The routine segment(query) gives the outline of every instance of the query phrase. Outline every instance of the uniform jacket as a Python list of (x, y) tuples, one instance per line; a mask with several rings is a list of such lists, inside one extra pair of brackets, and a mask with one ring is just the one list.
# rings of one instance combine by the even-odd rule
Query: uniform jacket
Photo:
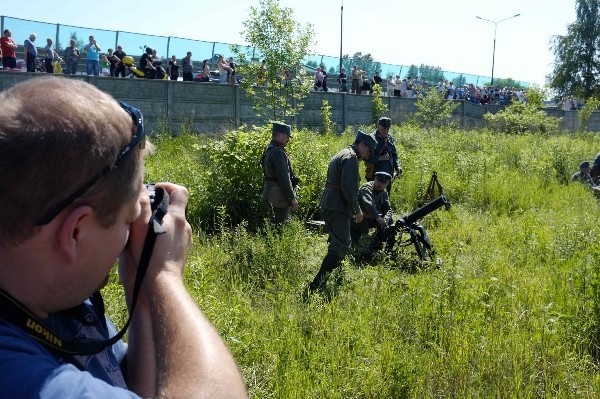
[(364, 233), (368, 232), (369, 228), (377, 226), (376, 219), (381, 216), (385, 219), (388, 224), (390, 223), (392, 215), (392, 211), (387, 190), (375, 191), (374, 186), (374, 181), (371, 181), (364, 184), (360, 187), (358, 196), (359, 200), (359, 204), (364, 214), (364, 218), (362, 222), (358, 224), (353, 224), (352, 227)]
[[(389, 133), (386, 139), (379, 136), (376, 130), (375, 134), (377, 145), (373, 153), (366, 161), (375, 165), (374, 172), (378, 172), (381, 171), (386, 172), (393, 176), (395, 170), (399, 168), (399, 165), (397, 151), (393, 137)], [(390, 155), (390, 160), (379, 160), (380, 156), (386, 154), (386, 153)]]
[(320, 205), (323, 210), (335, 210), (346, 214), (349, 216), (359, 213), (360, 209), (358, 201), (358, 193), (360, 180), (359, 171), (359, 160), (356, 153), (353, 148), (350, 146), (343, 149), (333, 156), (329, 163), (325, 189), (320, 201)]
[(263, 188), (263, 201), (267, 202), (276, 207), (283, 208), (292, 207), (291, 201), (296, 197), (292, 184), (291, 178), (294, 174), (291, 162), (283, 146), (275, 141), (271, 142), (264, 151), (263, 169), (265, 180)]

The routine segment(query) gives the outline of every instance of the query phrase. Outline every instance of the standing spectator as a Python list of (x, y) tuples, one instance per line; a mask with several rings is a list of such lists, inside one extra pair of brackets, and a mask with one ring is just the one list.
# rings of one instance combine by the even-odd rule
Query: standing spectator
[(206, 58), (204, 61), (203, 59), (202, 69), (201, 74), (202, 72), (202, 76), (201, 81), (204, 82), (210, 82), (211, 80), (210, 65), (209, 67), (208, 61)]
[(177, 63), (177, 59), (175, 55), (172, 55), (171, 59), (168, 64), (167, 69), (167, 74), (169, 75), (170, 79), (170, 80), (177, 81), (179, 77), (179, 66)]
[(387, 96), (389, 97), (393, 96), (394, 90), (396, 85), (392, 75), (391, 74), (388, 76), (387, 83)]
[(353, 144), (341, 150), (330, 159), (328, 167), (325, 189), (321, 198), (320, 205), (329, 237), (327, 254), (323, 260), (320, 269), (307, 289), (309, 293), (323, 290), (329, 273), (340, 266), (351, 245), (351, 221), (353, 217), (355, 223), (359, 223), (364, 219), (358, 200), (358, 195), (360, 179), (359, 172), (359, 161), (367, 159), (375, 147), (376, 142), (373, 136), (359, 131)]
[(282, 223), (289, 219), (290, 213), (290, 209), (294, 211), (298, 209), (298, 202), (295, 190), (298, 180), (294, 173), (291, 161), (285, 149), (291, 137), (291, 126), (281, 123), (274, 122), (272, 126), (272, 136), (270, 144), (266, 148), (262, 157), (262, 164), (264, 179), (263, 193), (262, 198), (267, 210), (271, 223), (277, 225)]
[(361, 94), (362, 91), (366, 92), (364, 93), (370, 92), (371, 88), (371, 86), (368, 75), (365, 71), (363, 71), (361, 77), (359, 89), (358, 94)]
[(17, 45), (12, 38), (11, 30), (5, 28), (3, 35), (0, 39), (0, 54), (2, 54), (2, 62), (4, 70), (9, 70), (13, 71), (17, 68), (16, 59), (16, 51)]
[(257, 84), (260, 86), (266, 86), (267, 69), (266, 64), (266, 60), (263, 59), (261, 63), (259, 71), (257, 77)]
[(408, 79), (404, 78), (401, 83), (400, 86), (400, 96), (404, 98), (407, 98), (408, 95), (407, 90), (407, 80)]
[(231, 84), (236, 84), (236, 65), (232, 56), (228, 60), (228, 65), (230, 69), (227, 73), (228, 73), (227, 81)]
[(401, 92), (402, 80), (401, 80), (399, 75), (397, 73), (395, 76), (395, 81), (394, 96), (397, 97), (401, 97)]
[[(160, 224), (152, 212), (147, 190), (143, 185), (145, 132), (141, 112), (80, 80), (47, 76), (24, 81), (0, 93), (2, 145), (0, 164), (0, 187), (12, 187), (0, 196), (2, 209), (19, 206), (20, 211), (4, 217), (0, 226), (2, 270), (0, 274), (0, 385), (3, 398), (132, 398), (167, 397), (246, 398), (244, 383), (234, 359), (225, 343), (186, 288), (183, 276), (187, 255), (192, 245), (192, 230), (184, 215), (189, 193), (184, 187), (169, 183), (158, 184), (168, 195), (163, 203), (162, 234), (157, 235), (149, 259), (143, 284), (136, 283), (136, 275), (144, 269), (143, 251), (146, 234)], [(100, 290), (114, 274), (113, 265), (118, 261), (119, 276), (131, 317), (126, 346), (118, 337), (113, 324), (105, 313)], [(32, 100), (50, 98), (41, 106), (32, 105)]]
[[(374, 135), (376, 142), (376, 146), (372, 154), (366, 161), (366, 181), (372, 181), (376, 172), (385, 172), (395, 177), (394, 172), (398, 175), (401, 175), (403, 171), (398, 162), (397, 150), (393, 138), (389, 133), (391, 125), (391, 119), (386, 117), (379, 118), (377, 129)], [(387, 186), (388, 193), (391, 191), (392, 181)]]
[(219, 78), (220, 83), (226, 83), (227, 81), (228, 76), (228, 72), (230, 72), (230, 68), (228, 64), (223, 55), (220, 55), (218, 58), (217, 64), (219, 72), (220, 76), (219, 74), (220, 80)]
[(414, 88), (414, 84), (411, 76), (410, 75), (407, 79), (406, 86), (407, 86), (406, 90), (407, 98), (413, 98), (414, 96), (415, 91)]
[(372, 80), (372, 83), (370, 91), (372, 95), (374, 88), (375, 84), (376, 85), (380, 87), (381, 85), (382, 79), (379, 72), (375, 72), (375, 75)]
[(117, 64), (121, 62), (121, 59), (116, 56), (113, 52), (113, 49), (109, 48), (108, 51), (108, 55), (107, 53), (106, 58), (109, 64), (109, 70), (111, 78), (116, 76)]
[(126, 71), (124, 63), (122, 62), (125, 56), (127, 55), (123, 50), (121, 45), (118, 45), (116, 50), (114, 54), (120, 60), (116, 65), (115, 77), (119, 77), (119, 75), (123, 77), (127, 76), (126, 75)]
[(354, 65), (351, 73), (352, 81), (351, 93), (361, 94), (361, 87), (360, 80), (362, 75), (362, 71), (360, 69), (359, 70), (357, 65)]
[(323, 79), (323, 84), (322, 88), (324, 92), (328, 92), (327, 81), (327, 75), (326, 71), (324, 67), (322, 67)]
[(44, 48), (45, 56), (44, 60), (45, 68), (46, 73), (54, 73), (54, 58), (60, 58), (56, 52), (53, 47), (53, 42), (51, 38), (47, 38), (47, 44)]
[(345, 68), (342, 68), (338, 77), (339, 89), (340, 92), (346, 92), (348, 91), (347, 84), (347, 77)]
[(37, 49), (34, 43), (36, 39), (36, 35), (32, 32), (27, 40), (24, 41), (24, 59), (26, 64), (27, 72), (35, 72), (36, 64), (37, 53)]
[(321, 67), (317, 67), (315, 71), (314, 82), (314, 90), (317, 91), (321, 90), (323, 85), (323, 74), (321, 70)]
[(67, 65), (67, 74), (74, 75), (77, 73), (78, 62), (80, 57), (80, 51), (76, 46), (76, 42), (74, 39), (70, 39), (70, 45), (65, 50), (65, 58)]
[(186, 55), (187, 56), (182, 59), (182, 67), (183, 81), (193, 81), (193, 69), (192, 52), (188, 51)]
[(100, 54), (101, 48), (98, 46), (94, 36), (89, 36), (89, 43), (83, 47), (86, 52), (86, 71), (88, 76), (99, 76), (100, 72), (100, 64), (99, 66)]

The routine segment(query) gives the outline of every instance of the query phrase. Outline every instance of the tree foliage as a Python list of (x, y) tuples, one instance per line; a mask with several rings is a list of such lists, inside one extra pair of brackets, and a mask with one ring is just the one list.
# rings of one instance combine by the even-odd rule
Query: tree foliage
[(549, 77), (549, 85), (556, 93), (559, 98), (570, 96), (577, 96), (583, 98), (588, 98), (592, 97), (600, 92), (600, 84), (599, 80), (600, 72), (600, 2), (596, 0), (576, 0), (576, 21), (567, 26), (567, 35), (553, 37), (552, 47), (555, 57), (555, 64), (553, 72)]
[(369, 77), (374, 76), (377, 72), (381, 74), (382, 70), (380, 62), (375, 62), (373, 58), (370, 53), (364, 54), (363, 56), (362, 52), (357, 52), (351, 57), (347, 54), (342, 57), (342, 66), (346, 69), (347, 73), (351, 72), (355, 65), (361, 70), (366, 72)]
[(313, 43), (314, 30), (311, 24), (301, 25), (295, 20), (293, 10), (288, 7), (281, 7), (278, 0), (259, 0), (259, 7), (250, 7), (249, 18), (242, 23), (245, 29), (241, 34), (260, 56), (264, 63), (260, 62), (255, 55), (249, 54), (249, 50), (240, 46), (232, 46), (232, 51), (238, 60), (239, 74), (245, 77), (242, 81), (241, 85), (246, 94), (253, 99), (255, 112), (259, 115), (267, 115), (276, 120), (285, 120), (294, 115), (303, 107), (302, 100), (309, 92), (312, 82), (306, 78), (302, 62), (308, 54)]
[(484, 83), (484, 86), (491, 86), (498, 88), (505, 88), (522, 89), (526, 88), (521, 83), (511, 78), (495, 78), (494, 80), (494, 84), (492, 85), (490, 80), (489, 82)]
[(431, 128), (438, 128), (450, 126), (452, 121), (452, 113), (459, 104), (451, 100), (446, 100), (446, 99), (443, 93), (439, 93), (435, 87), (431, 87), (427, 92), (427, 95), (419, 98), (416, 103), (417, 108), (419, 109), (416, 113), (417, 121), (422, 127)]

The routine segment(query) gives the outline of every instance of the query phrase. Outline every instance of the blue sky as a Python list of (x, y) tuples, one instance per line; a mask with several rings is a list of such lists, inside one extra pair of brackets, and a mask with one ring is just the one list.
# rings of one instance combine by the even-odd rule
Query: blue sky
[[(551, 36), (565, 34), (567, 25), (575, 21), (575, 0), (451, 0), (423, 0), (419, 1), (381, 0), (372, 3), (358, 0), (343, 0), (343, 54), (352, 54), (356, 52), (371, 53), (377, 61), (398, 65), (423, 64), (438, 66), (447, 71), (487, 76), (491, 76), (494, 32), (494, 23), (476, 19), (476, 15), (495, 22), (519, 13), (519, 17), (500, 22), (497, 26), (494, 74), (495, 78), (508, 78), (543, 85), (545, 76), (552, 71), (553, 55), (549, 48)], [(26, 4), (6, 0), (0, 8), (0, 15), (18, 18), (92, 28), (123, 31), (217, 42), (245, 44), (241, 33), (250, 5), (258, 6), (258, 0), (231, 0), (220, 2), (173, 1), (168, 3), (151, 0), (145, 0), (138, 6), (119, 0), (73, 2), (57, 8), (56, 3), (36, 1)], [(300, 24), (313, 23), (316, 43), (313, 47), (315, 53), (338, 57), (340, 50), (340, 28), (341, 0), (280, 0), (280, 5), (293, 8), (295, 18)], [(24, 34), (14, 35), (14, 39), (20, 43), (26, 38)], [(207, 58), (211, 54), (194, 54), (194, 59)]]

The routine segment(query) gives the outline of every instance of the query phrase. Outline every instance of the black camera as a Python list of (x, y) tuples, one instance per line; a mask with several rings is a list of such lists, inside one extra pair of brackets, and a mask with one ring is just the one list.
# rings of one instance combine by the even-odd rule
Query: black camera
[(156, 198), (156, 189), (154, 184), (152, 183), (146, 183), (145, 186), (148, 192), (150, 200), (151, 208), (153, 210), (155, 210), (158, 205), (155, 200)]

